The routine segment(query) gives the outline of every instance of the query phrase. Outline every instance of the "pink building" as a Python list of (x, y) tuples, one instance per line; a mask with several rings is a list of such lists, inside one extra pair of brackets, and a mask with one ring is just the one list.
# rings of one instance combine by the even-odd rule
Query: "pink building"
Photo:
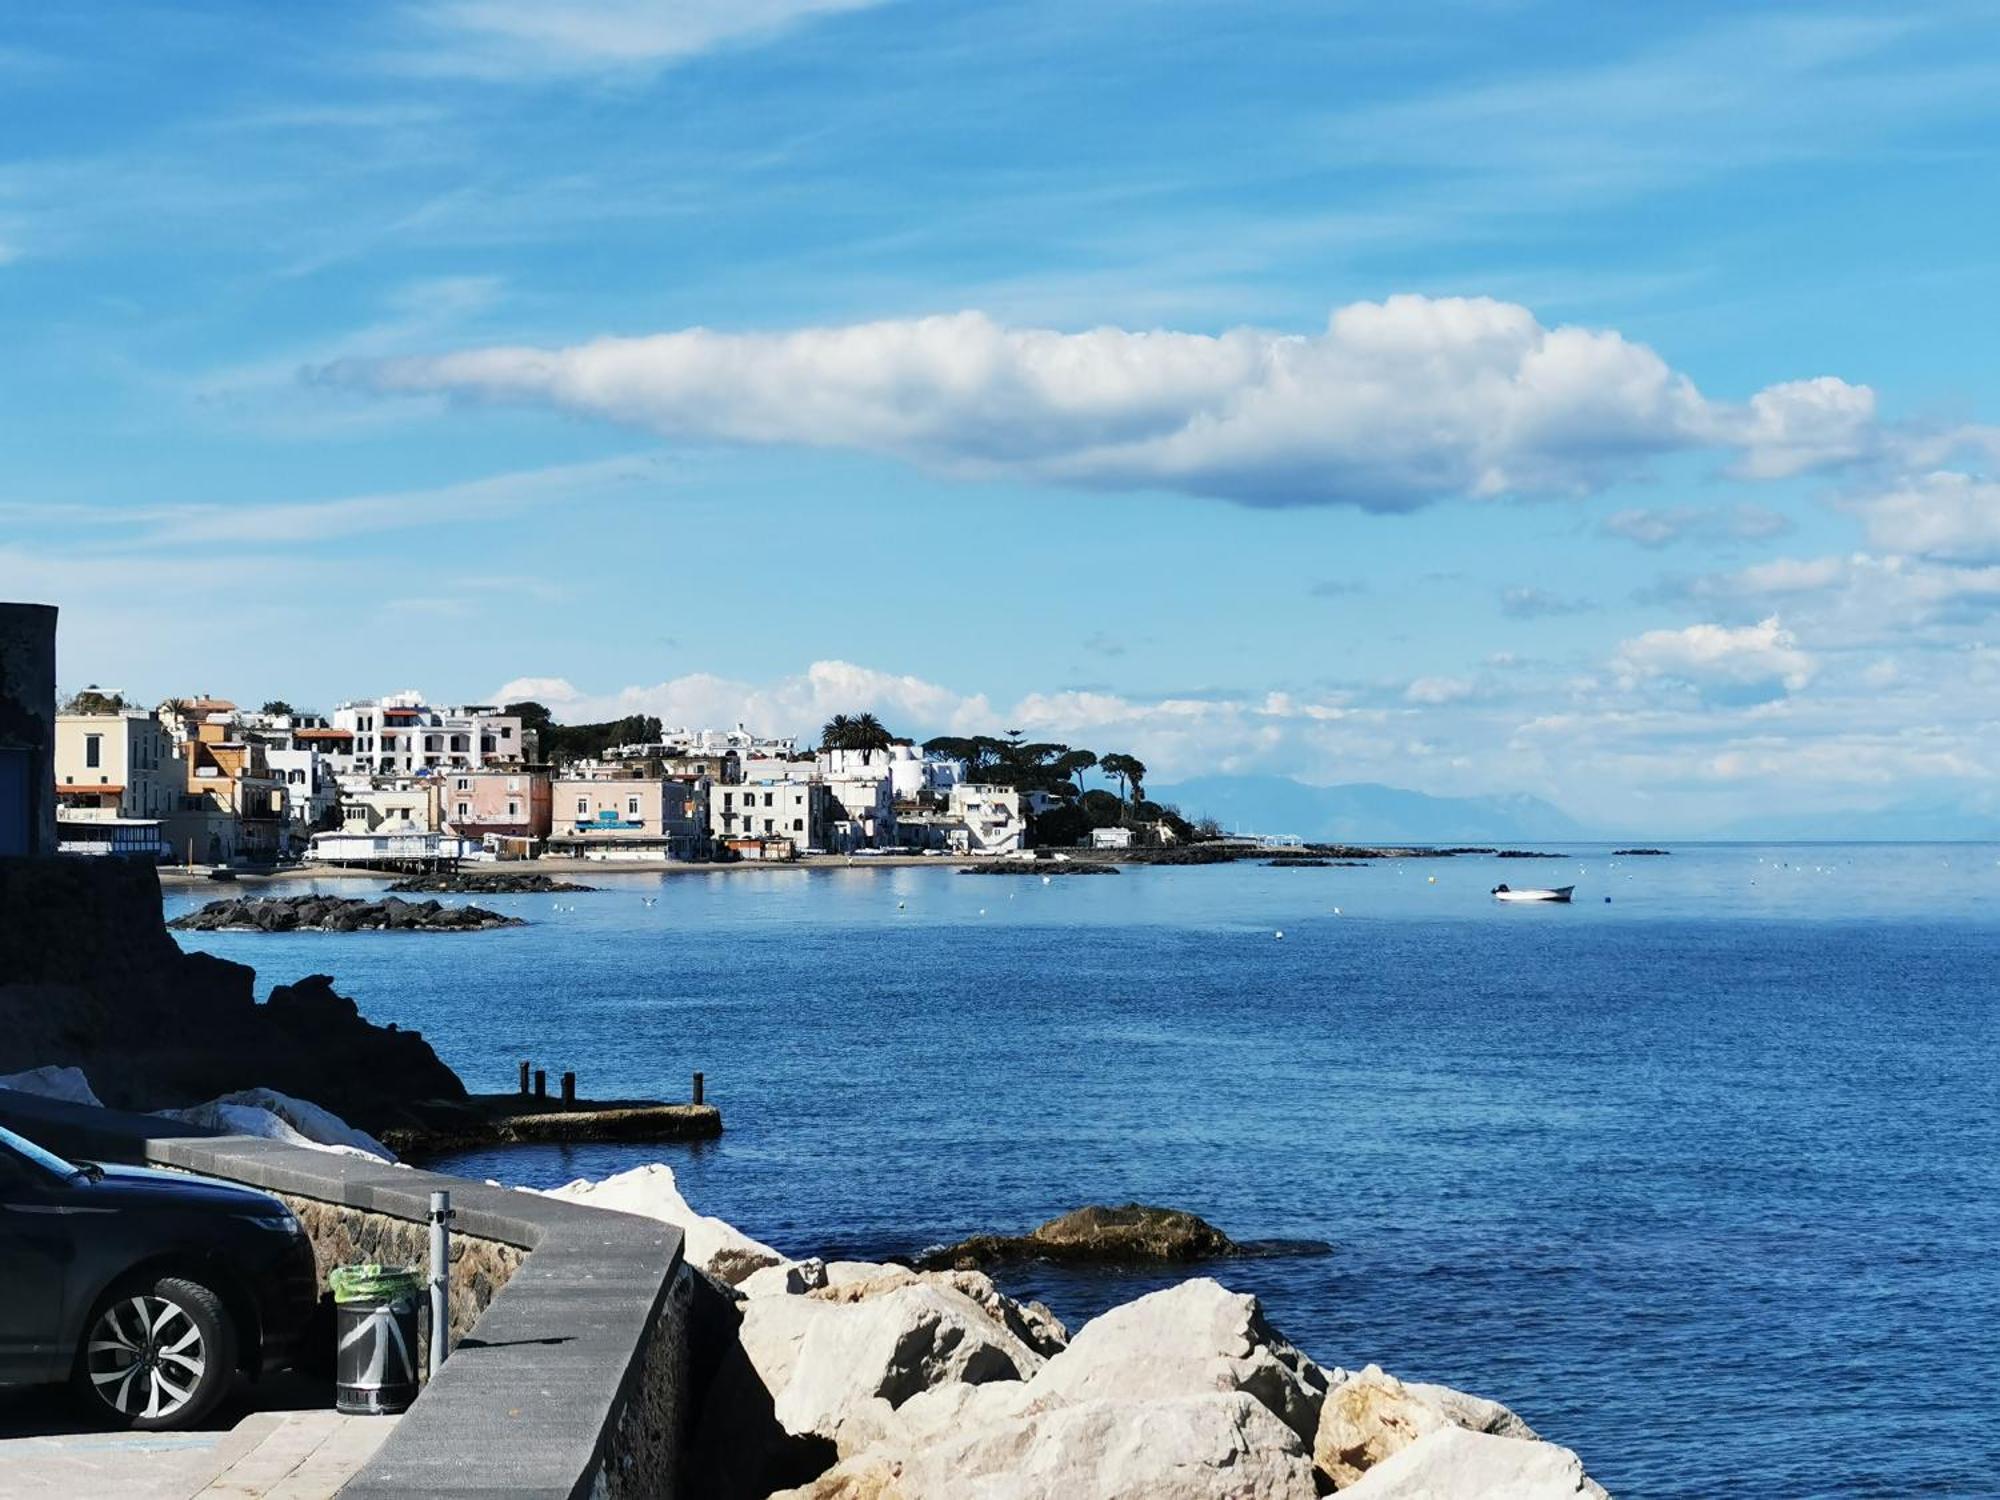
[(443, 785), (443, 821), (447, 831), (465, 837), (546, 840), (552, 827), (552, 783), (547, 771), (503, 770), (451, 771), (439, 778)]

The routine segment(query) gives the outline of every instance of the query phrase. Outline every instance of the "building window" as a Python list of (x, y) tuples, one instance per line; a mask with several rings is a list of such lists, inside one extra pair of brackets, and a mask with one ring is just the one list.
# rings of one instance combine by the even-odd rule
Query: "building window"
[(102, 736), (96, 734), (86, 735), (86, 766), (90, 768), (100, 767), (102, 763)]
[(640, 813), (640, 800), (637, 796), (627, 797), (627, 817), (638, 817)]
[(514, 792), (519, 790), (520, 777), (508, 777), (506, 783), (506, 790), (510, 792)]
[(589, 803), (587, 798), (579, 796), (576, 800), (576, 811), (579, 818), (587, 817), (589, 813)]
[(468, 819), (470, 810), (468, 803), (462, 801), (456, 804), (456, 818), (462, 821)]
[(794, 832), (803, 831), (804, 823), (802, 819), (794, 818), (792, 826)]
[(463, 792), (469, 791), (470, 787), (470, 783), (469, 778), (462, 777), (457, 779), (456, 786), (456, 790)]
[(770, 807), (773, 805), (773, 793), (767, 792), (764, 795), (764, 807)]
[(510, 800), (507, 805), (507, 815), (510, 821), (518, 819), (519, 813), (519, 806), (518, 802)]

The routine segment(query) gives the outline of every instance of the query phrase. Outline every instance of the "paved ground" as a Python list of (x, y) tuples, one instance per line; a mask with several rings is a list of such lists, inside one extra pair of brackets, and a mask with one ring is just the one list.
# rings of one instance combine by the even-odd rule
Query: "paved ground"
[(232, 1500), (327, 1500), (364, 1464), (396, 1424), (393, 1418), (344, 1417), (332, 1410), (325, 1383), (288, 1375), (243, 1388), (242, 1397), (221, 1409), (207, 1429), (183, 1433), (77, 1432), (76, 1410), (61, 1393), (36, 1393), (0, 1407), (0, 1498), (56, 1497), (65, 1500), (115, 1496), (120, 1500), (191, 1500), (198, 1496)]

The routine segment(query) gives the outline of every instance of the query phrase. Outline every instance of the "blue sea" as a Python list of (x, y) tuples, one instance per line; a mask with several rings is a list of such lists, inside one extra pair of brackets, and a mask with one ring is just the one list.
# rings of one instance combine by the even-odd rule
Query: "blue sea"
[[(1560, 861), (1388, 860), (1364, 868), (1166, 867), (1092, 878), (970, 877), (931, 867), (589, 875), (595, 894), (479, 899), (533, 925), (480, 935), (181, 934), (181, 942), (257, 966), (261, 985), (325, 971), (375, 1019), (421, 1030), (475, 1090), (512, 1089), (519, 1061), (577, 1074), (586, 1096), (683, 1096), (697, 1068), (727, 1120), (722, 1140), (695, 1146), (520, 1148), (453, 1158), (449, 1169), (540, 1187), (665, 1159), (695, 1204), (790, 1252), (872, 1257), (988, 1230), (1020, 1230), (1083, 1203), (1137, 1200), (1189, 1208), (1241, 1239), (1322, 1239), (1333, 1253), (1220, 1263), (1211, 1273), (1262, 1298), (1272, 1321), (1322, 1363), (1384, 1368), (1502, 1398), (1621, 1496), (2000, 1494), (2000, 1001), (2000, 846), (1686, 846), (1658, 859), (1570, 845)], [(1001, 1278), (1076, 1322), (1179, 1275), (1065, 1273), (1030, 1265)], [(1499, 883), (1577, 885), (1573, 906), (1501, 907), (1487, 893)], [(170, 892), (170, 914), (225, 892)]]

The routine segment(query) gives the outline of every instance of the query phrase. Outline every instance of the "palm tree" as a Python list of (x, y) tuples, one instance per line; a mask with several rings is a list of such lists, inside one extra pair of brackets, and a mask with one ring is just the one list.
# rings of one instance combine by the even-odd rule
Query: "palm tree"
[(838, 749), (847, 748), (854, 721), (846, 714), (836, 714), (823, 725), (821, 744), (822, 749)]
[(877, 716), (872, 713), (866, 712), (857, 715), (850, 723), (850, 748), (861, 749), (886, 749), (891, 741), (891, 736)]

